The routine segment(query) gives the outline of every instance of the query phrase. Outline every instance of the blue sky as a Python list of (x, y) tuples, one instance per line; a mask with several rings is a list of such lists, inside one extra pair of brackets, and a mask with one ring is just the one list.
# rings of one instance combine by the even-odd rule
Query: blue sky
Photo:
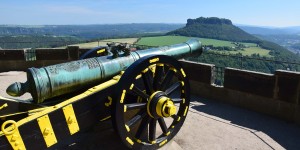
[(187, 18), (197, 18), (201, 16), (206, 17), (217, 17), (230, 19), (233, 23), (238, 24), (281, 27), (288, 26), (300, 26), (300, 0), (150, 0), (78, 0), (0, 0), (0, 24), (42, 25), (51, 24), (59, 25), (64, 24), (101, 24), (124, 23), (186, 23)]

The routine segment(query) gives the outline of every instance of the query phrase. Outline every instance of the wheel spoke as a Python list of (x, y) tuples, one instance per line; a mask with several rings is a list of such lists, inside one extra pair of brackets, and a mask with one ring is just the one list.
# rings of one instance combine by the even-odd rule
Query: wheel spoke
[(156, 65), (155, 75), (154, 78), (153, 85), (153, 89), (156, 91), (160, 89), (162, 77), (164, 76), (163, 70), (163, 66)]
[(161, 128), (164, 134), (166, 134), (168, 131), (166, 124), (163, 118), (159, 118), (158, 121)]
[(145, 108), (146, 107), (146, 103), (133, 103), (131, 104), (125, 104), (125, 105), (127, 109), (127, 110), (140, 109)]
[(171, 116), (174, 120), (178, 120), (180, 117), (177, 115), (173, 115)]
[(174, 83), (172, 86), (167, 89), (165, 93), (168, 95), (169, 95), (179, 88), (181, 86), (181, 82), (177, 81), (179, 82)]
[(146, 112), (145, 111), (138, 113), (138, 114), (128, 121), (126, 124), (127, 125), (130, 127), (134, 125), (139, 121), (146, 116)]
[(161, 90), (164, 91), (168, 85), (169, 85), (172, 80), (173, 76), (174, 76), (175, 72), (171, 70), (169, 70), (166, 75), (166, 76), (163, 80), (161, 86)]
[(133, 92), (139, 96), (140, 96), (145, 99), (148, 99), (149, 97), (149, 95), (145, 93), (139, 88), (135, 86), (134, 86), (132, 90)]
[(171, 100), (175, 103), (181, 103), (183, 99), (177, 98), (175, 98)]
[(142, 76), (146, 90), (147, 93), (150, 94), (153, 92), (153, 88), (152, 85), (153, 79), (150, 73), (150, 71), (148, 71), (144, 73), (143, 72)]
[(144, 132), (145, 133), (147, 131), (149, 122), (150, 121), (150, 117), (148, 116), (147, 116), (144, 118), (143, 119), (136, 133), (135, 137), (140, 140), (141, 140), (141, 138)]
[(155, 119), (151, 119), (149, 127), (149, 140), (150, 142), (155, 141), (156, 137), (156, 124), (157, 120)]

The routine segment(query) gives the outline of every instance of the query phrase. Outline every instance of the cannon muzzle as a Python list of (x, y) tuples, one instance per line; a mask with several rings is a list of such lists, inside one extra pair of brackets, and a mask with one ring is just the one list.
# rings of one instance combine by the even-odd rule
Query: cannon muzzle
[(149, 55), (166, 55), (174, 57), (178, 59), (188, 55), (196, 53), (201, 54), (202, 51), (201, 42), (195, 39), (192, 39), (184, 43), (173, 45), (131, 52), (129, 55), (125, 55), (115, 58), (111, 55), (91, 58), (64, 63), (40, 68), (29, 68), (27, 71), (27, 81), (24, 83), (16, 82), (9, 86), (6, 91), (9, 95), (17, 97), (22, 95), (27, 92), (31, 93), (34, 103), (41, 103), (45, 100), (58, 96), (76, 91), (93, 86), (111, 78), (127, 68), (134, 62), (140, 58)]

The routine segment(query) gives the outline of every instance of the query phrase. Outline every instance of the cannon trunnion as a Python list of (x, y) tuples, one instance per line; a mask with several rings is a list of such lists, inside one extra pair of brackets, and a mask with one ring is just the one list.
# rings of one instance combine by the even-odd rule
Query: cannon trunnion
[[(188, 75), (185, 74), (184, 69), (176, 59), (192, 53), (201, 53), (201, 43), (196, 40), (192, 40), (185, 43), (159, 48), (145, 50), (128, 53), (120, 53), (124, 57), (114, 58), (111, 55), (94, 58), (90, 58), (72, 62), (40, 68), (30, 68), (27, 75), (27, 82), (23, 83), (14, 83), (8, 89), (11, 95), (19, 96), (26, 92), (30, 92), (33, 97), (33, 103), (39, 103), (40, 108), (27, 111), (21, 115), (17, 113), (11, 114), (5, 114), (0, 117), (2, 119), (0, 137), (0, 149), (44, 149), (49, 148), (60, 149), (68, 137), (78, 134), (78, 132), (88, 130), (95, 124), (100, 121), (112, 120), (114, 129), (118, 134), (122, 142), (130, 149), (157, 149), (161, 147), (171, 140), (177, 133), (183, 124), (189, 108), (190, 101)], [(56, 99), (63, 99), (65, 95), (69, 95), (67, 99), (50, 105), (46, 103)]]

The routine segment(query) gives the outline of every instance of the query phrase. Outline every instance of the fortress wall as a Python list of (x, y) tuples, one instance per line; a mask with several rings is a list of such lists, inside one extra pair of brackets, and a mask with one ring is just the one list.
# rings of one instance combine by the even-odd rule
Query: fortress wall
[(287, 102), (297, 104), (299, 105), (300, 103), (300, 73), (298, 72), (293, 72), (282, 70), (278, 70), (275, 72), (276, 78), (276, 85), (277, 83), (276, 92), (274, 98)]
[(17, 49), (14, 49), (10, 50), (0, 50), (0, 59), (1, 61), (10, 60), (24, 60), (24, 50)]
[(212, 84), (214, 81), (214, 70), (213, 70), (215, 65), (202, 63), (198, 63), (190, 61), (182, 61), (182, 63), (183, 67), (188, 75), (189, 79), (192, 80), (198, 80), (196, 81), (201, 82), (207, 84)]
[(36, 59), (39, 60), (69, 60), (69, 54), (68, 49), (36, 49)]
[(275, 85), (275, 76), (272, 74), (268, 74), (250, 71), (231, 68), (225, 68), (224, 75), (224, 88), (235, 90), (243, 92), (249, 93), (266, 97), (273, 97), (274, 93)]
[(204, 98), (231, 104), (255, 111), (267, 114), (289, 121), (295, 122), (300, 124), (300, 77), (300, 73), (279, 70), (274, 73), (276, 74), (267, 74), (230, 68), (225, 68), (224, 77), (224, 86), (222, 87), (214, 85), (212, 81), (214, 78), (214, 73), (212, 73), (214, 69), (214, 65), (204, 64), (185, 61), (181, 61), (181, 62), (190, 78), (191, 89), (191, 93)]
[(28, 68), (33, 67), (38, 67), (47, 66), (49, 65), (61, 63), (68, 62), (68, 60), (38, 60), (34, 61), (16, 60), (9, 60), (5, 61), (0, 61), (0, 72), (17, 71), (26, 71)]
[(63, 49), (61, 48), (42, 48), (36, 49), (36, 54), (37, 60), (73, 60), (78, 60), (80, 56), (89, 50), (91, 49), (83, 48), (85, 49), (80, 48), (77, 46), (68, 46), (68, 47)]
[(86, 49), (82, 49), (77, 46), (70, 46), (66, 48), (40, 48), (32, 50), (28, 49), (16, 49), (4, 50), (0, 50), (0, 72), (15, 71), (25, 71), (28, 69), (26, 68), (35, 67), (40, 67), (47, 66), (55, 64), (62, 63), (74, 60), (78, 60), (80, 56), (89, 50), (90, 49), (84, 48)]

